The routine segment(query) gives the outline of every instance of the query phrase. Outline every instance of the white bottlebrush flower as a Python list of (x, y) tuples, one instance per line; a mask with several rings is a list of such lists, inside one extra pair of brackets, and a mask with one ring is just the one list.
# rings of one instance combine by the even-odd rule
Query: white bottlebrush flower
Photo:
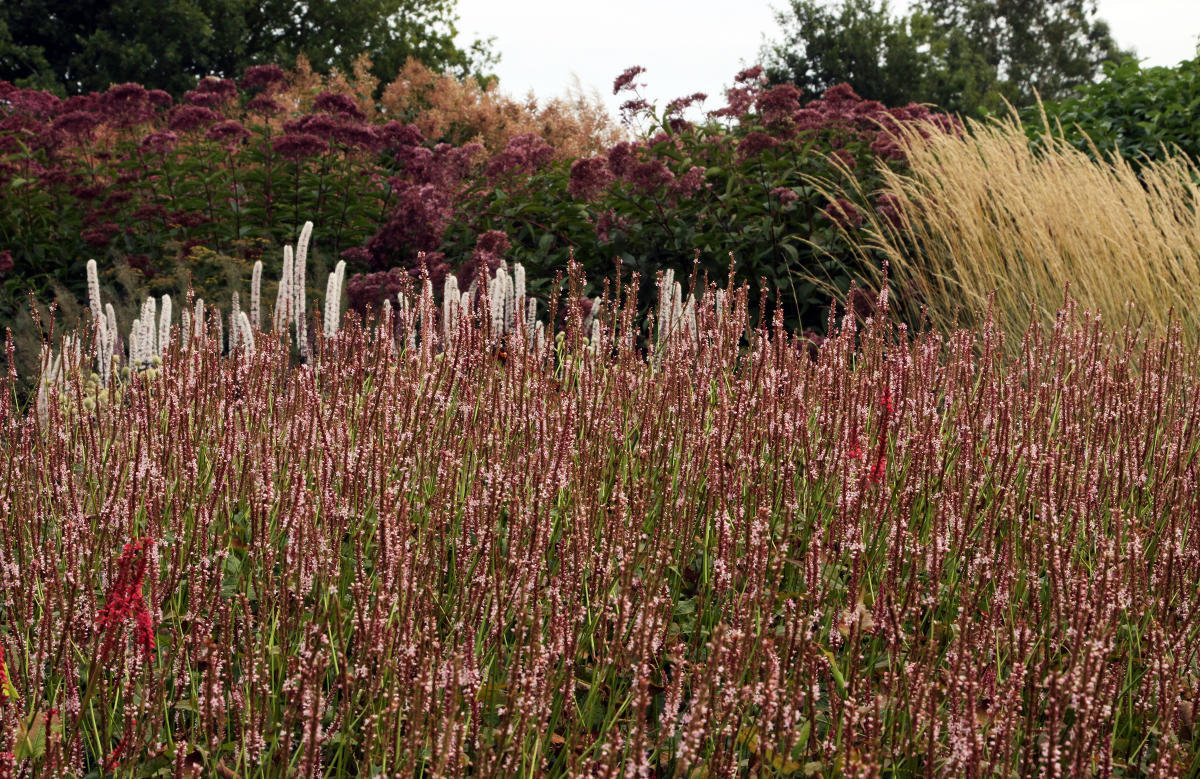
[(170, 339), (170, 333), (172, 313), (172, 302), (169, 295), (163, 294), (158, 331), (158, 346), (160, 355), (168, 348)]
[(232, 294), (232, 306), (230, 316), (230, 340), (229, 347), (231, 352), (237, 347), (240, 334), (240, 318), (241, 310), (239, 293), (235, 290)]
[(197, 339), (207, 337), (206, 328), (204, 302), (202, 298), (197, 298), (194, 305), (193, 322), (194, 334)]
[(661, 344), (670, 328), (670, 321), (672, 304), (671, 297), (674, 285), (674, 273), (673, 269), (667, 269), (660, 280), (659, 291), (659, 300), (656, 315), (656, 343)]
[(305, 311), (306, 259), (313, 226), (312, 221), (306, 221), (301, 231), (297, 244), (294, 263), (293, 304), (294, 321), (297, 331), (297, 340), (301, 356), (306, 359), (308, 355), (307, 348), (307, 333)]
[(239, 312), (238, 323), (240, 334), (238, 339), (241, 346), (249, 353), (254, 353), (255, 349), (254, 335), (249, 318), (245, 312)]
[(260, 312), (261, 304), (261, 280), (263, 268), (263, 264), (261, 260), (257, 260), (253, 267), (251, 283), (251, 289), (250, 310), (249, 319), (254, 329), (258, 330), (261, 326)]
[(180, 330), (181, 340), (181, 347), (183, 351), (188, 351), (192, 334), (191, 325), (191, 316), (186, 306), (181, 312), (181, 326)]
[(341, 280), (344, 275), (345, 261), (341, 259), (327, 280), (326, 301), (326, 309), (324, 313), (324, 332), (326, 337), (334, 337), (339, 330), (340, 320)]
[(460, 294), (456, 277), (452, 274), (448, 274), (444, 282), (442, 315), (443, 329), (443, 337), (448, 343), (456, 330), (460, 312)]
[(285, 246), (282, 273), (279, 283), (273, 314), (273, 332), (278, 334), (290, 324), (292, 296), (291, 288), (294, 274), (294, 260), (292, 246)]
[(514, 263), (513, 273), (514, 317), (514, 322), (516, 314), (525, 312), (526, 308), (526, 275), (524, 267), (521, 263)]
[(241, 333), (240, 320), (241, 310), (235, 310), (230, 312), (229, 339), (229, 351), (232, 353), (238, 346)]
[(601, 324), (599, 318), (594, 318), (591, 322), (588, 349), (592, 355), (599, 354), (599, 348), (601, 336)]
[(683, 309), (683, 313), (682, 318), (684, 327), (690, 335), (694, 336), (697, 332), (696, 302), (694, 294), (689, 294), (686, 304)]
[(95, 321), (99, 321), (104, 315), (103, 309), (101, 305), (97, 262), (93, 259), (89, 259), (86, 265), (87, 282), (89, 302), (89, 306)]
[(534, 298), (528, 298), (525, 303), (525, 327), (527, 333), (532, 333), (534, 327), (537, 321), (537, 300)]
[(725, 311), (726, 295), (724, 289), (718, 289), (715, 294), (714, 299), (714, 306), (716, 317), (717, 327), (720, 328), (723, 322)]

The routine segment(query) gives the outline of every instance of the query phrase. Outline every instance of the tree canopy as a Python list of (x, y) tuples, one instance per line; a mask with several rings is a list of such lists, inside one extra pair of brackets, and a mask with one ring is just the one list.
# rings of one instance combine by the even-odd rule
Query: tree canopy
[(111, 84), (133, 81), (178, 95), (205, 75), (236, 77), (250, 64), (289, 64), (303, 52), (318, 72), (336, 67), (348, 73), (355, 57), (365, 52), (371, 57), (373, 74), (385, 84), (393, 80), (406, 59), (413, 56), (434, 69), (478, 77), (497, 60), (488, 42), (478, 40), (463, 50), (456, 43), (454, 0), (115, 0), (5, 0), (0, 5), (0, 77), (22, 86), (46, 88), (62, 95), (104, 90)]
[(862, 96), (891, 104), (928, 101), (946, 110), (975, 115), (1002, 110), (1005, 99), (1019, 107), (1035, 102), (1035, 93), (1053, 101), (1067, 96), (1076, 87), (1093, 82), (1106, 62), (1116, 62), (1132, 54), (1117, 47), (1106, 22), (1096, 18), (1095, 0), (914, 0), (908, 15), (893, 15), (886, 0), (840, 0), (832, 6), (815, 0), (791, 0), (789, 9), (777, 14), (784, 38), (764, 48), (763, 56), (769, 77), (776, 83), (791, 82), (807, 94), (815, 96), (834, 84), (846, 81)]

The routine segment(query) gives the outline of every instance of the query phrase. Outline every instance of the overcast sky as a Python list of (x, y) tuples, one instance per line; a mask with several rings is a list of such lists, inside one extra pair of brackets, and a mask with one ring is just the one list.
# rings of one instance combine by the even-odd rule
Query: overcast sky
[[(495, 36), (495, 49), (503, 56), (497, 68), (501, 90), (521, 97), (531, 90), (541, 98), (564, 95), (576, 75), (587, 92), (596, 89), (614, 112), (619, 100), (611, 95), (612, 80), (628, 66), (641, 65), (648, 69), (640, 80), (648, 85), (642, 94), (660, 106), (670, 99), (698, 91), (710, 94), (706, 109), (721, 107), (723, 90), (738, 70), (754, 60), (766, 36), (775, 37), (778, 29), (773, 9), (786, 6), (786, 0), (613, 0), (604, 2), (569, 0), (458, 0), (459, 27), (463, 40)], [(1099, 16), (1108, 21), (1120, 46), (1131, 47), (1151, 65), (1172, 65), (1195, 56), (1200, 27), (1200, 0), (1099, 0)], [(908, 2), (901, 0), (897, 5), (903, 10)]]

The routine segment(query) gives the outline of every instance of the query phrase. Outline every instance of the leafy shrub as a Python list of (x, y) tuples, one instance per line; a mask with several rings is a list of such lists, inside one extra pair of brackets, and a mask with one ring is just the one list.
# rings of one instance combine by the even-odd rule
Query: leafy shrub
[[(425, 269), (439, 278), (456, 266), (465, 279), (483, 264), (494, 270), (501, 254), (488, 247), (493, 232), (505, 236), (505, 256), (528, 267), (532, 278), (549, 281), (571, 250), (593, 278), (608, 277), (615, 257), (646, 278), (668, 268), (685, 274), (694, 268), (713, 278), (726, 278), (731, 252), (741, 275), (766, 281), (766, 291), (786, 290), (785, 319), (791, 324), (823, 325), (827, 293), (799, 277), (806, 273), (826, 276), (841, 293), (846, 293), (857, 264), (837, 222), (861, 223), (861, 211), (875, 207), (870, 195), (878, 182), (877, 159), (901, 167), (904, 159), (892, 136), (903, 126), (955, 128), (953, 120), (915, 105), (892, 109), (861, 99), (843, 84), (804, 106), (790, 84), (764, 90), (760, 67), (739, 73), (723, 107), (697, 125), (683, 119), (684, 109), (706, 98), (697, 94), (671, 102), (659, 114), (639, 96), (634, 80), (642, 70), (635, 67), (618, 79), (613, 91), (631, 93), (624, 107), (626, 122), (639, 128), (638, 139), (618, 142), (601, 153), (556, 165), (552, 149), (537, 135), (518, 135), (486, 163), (467, 157), (467, 148), (406, 151), (421, 155), (420, 164), (407, 163), (392, 181), (397, 197), (387, 222), (364, 248), (369, 262), (377, 272), (400, 264), (415, 273)], [(855, 204), (829, 202), (819, 180), (855, 180), (867, 198)]]
[[(1176, 148), (1200, 162), (1200, 54), (1174, 67), (1140, 67), (1136, 60), (1127, 59), (1117, 64), (1105, 64), (1103, 81), (1077, 88), (1077, 96), (1060, 102), (1045, 104), (1046, 117), (1053, 123), (1061, 124), (1065, 137), (1080, 150), (1091, 153), (1093, 143), (1100, 152), (1114, 151), (1139, 166), (1143, 159), (1158, 160)], [(1023, 117), (1032, 138), (1044, 131), (1042, 118), (1037, 108), (1025, 110)]]
[[(394, 89), (383, 108), (370, 100), (376, 85), (361, 57), (352, 75), (315, 75), (302, 58), (291, 72), (272, 65), (249, 67), (239, 84), (227, 79), (204, 78), (176, 106), (168, 95), (133, 84), (116, 85), (105, 92), (64, 99), (0, 82), (0, 246), (6, 267), (0, 267), (0, 326), (17, 324), (19, 350), (27, 374), (38, 340), (24, 311), (27, 288), (82, 298), (83, 262), (91, 256), (118, 274), (131, 270), (136, 293), (182, 293), (189, 285), (210, 298), (224, 292), (230, 282), (247, 279), (251, 262), (263, 256), (278, 258), (277, 248), (296, 237), (303, 216), (315, 219), (329, 239), (321, 249), (333, 255), (366, 242), (395, 203), (392, 180), (398, 165), (418, 164), (421, 154), (411, 150), (456, 149), (439, 136), (427, 137), (387, 115), (405, 108)], [(615, 131), (586, 100), (542, 108), (502, 101), (489, 92), (481, 94), (495, 110), (470, 117), (470, 131), (503, 146), (516, 131), (532, 125), (544, 127), (569, 148), (589, 149)], [(454, 102), (438, 95), (457, 92), (452, 78), (438, 78), (411, 62), (403, 77), (429, 86), (419, 97), (449, 111)]]

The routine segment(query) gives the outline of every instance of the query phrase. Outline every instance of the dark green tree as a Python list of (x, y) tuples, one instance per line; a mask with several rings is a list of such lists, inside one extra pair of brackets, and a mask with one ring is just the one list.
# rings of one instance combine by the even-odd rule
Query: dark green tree
[(365, 52), (372, 58), (374, 74), (385, 84), (393, 80), (407, 58), (413, 56), (435, 69), (479, 76), (497, 60), (488, 42), (476, 41), (464, 50), (456, 45), (454, 0), (107, 0), (5, 0), (0, 3), (0, 77), (23, 86), (44, 87), (64, 95), (103, 90), (111, 84), (133, 81), (178, 95), (205, 75), (236, 77), (250, 64), (290, 64), (303, 52), (321, 73), (336, 67), (348, 72), (354, 58)]
[(840, 0), (832, 7), (815, 0), (791, 0), (791, 9), (778, 16), (784, 31), (783, 41), (768, 46), (763, 53), (769, 76), (776, 82), (790, 81), (809, 93), (842, 81), (850, 83), (860, 95), (887, 103), (926, 102), (954, 112), (975, 115), (1003, 110), (1005, 99), (1019, 107), (1035, 103), (1035, 93), (1052, 100), (1065, 97), (1076, 87), (1094, 82), (1106, 62), (1116, 62), (1130, 54), (1117, 46), (1106, 23), (1096, 18), (1095, 0), (915, 0), (908, 16), (892, 16), (885, 0)]
[(849, 83), (859, 95), (891, 105), (899, 105), (918, 100), (921, 95), (920, 80), (927, 69), (928, 55), (919, 51), (919, 40), (912, 35), (908, 19), (890, 15), (886, 0), (877, 5), (874, 0), (845, 0), (836, 7), (814, 0), (792, 0), (790, 11), (778, 12), (776, 16), (784, 32), (783, 40), (770, 45), (764, 52), (767, 76), (774, 83), (792, 82), (811, 100), (838, 83)]

